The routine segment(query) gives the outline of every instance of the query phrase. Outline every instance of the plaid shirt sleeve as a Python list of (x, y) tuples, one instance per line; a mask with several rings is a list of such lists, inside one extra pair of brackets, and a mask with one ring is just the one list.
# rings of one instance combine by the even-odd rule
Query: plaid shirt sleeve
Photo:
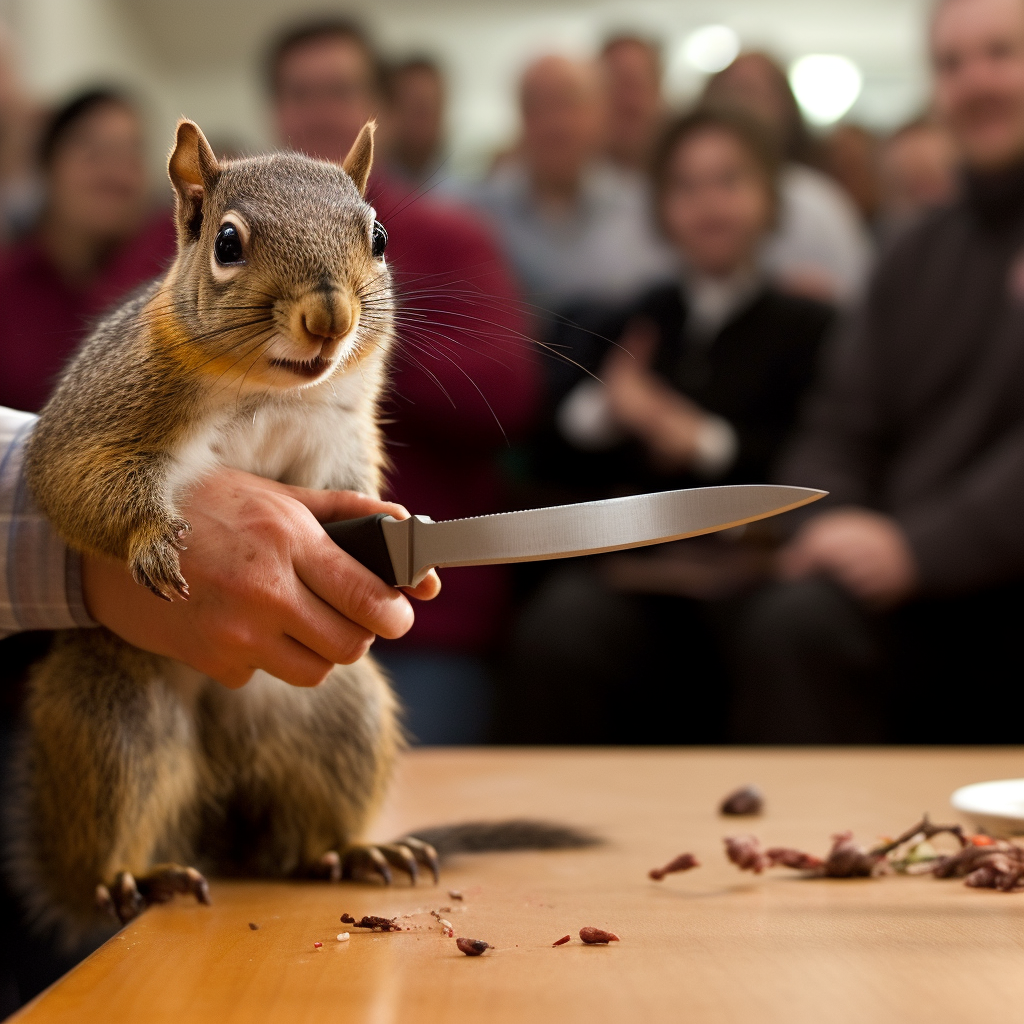
[(96, 626), (85, 608), (82, 590), (80, 556), (67, 547), (35, 505), (22, 475), (24, 448), (36, 419), (32, 415), (0, 407), (0, 637), (24, 630), (48, 630)]

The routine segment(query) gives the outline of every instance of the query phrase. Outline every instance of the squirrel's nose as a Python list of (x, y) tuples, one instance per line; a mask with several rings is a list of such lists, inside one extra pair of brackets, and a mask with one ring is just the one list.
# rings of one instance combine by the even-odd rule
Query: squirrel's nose
[(307, 341), (311, 344), (321, 345), (325, 342), (342, 337), (350, 331), (354, 318), (352, 306), (344, 297), (335, 293), (316, 292), (306, 296), (297, 304), (293, 312), (292, 323), (297, 340)]

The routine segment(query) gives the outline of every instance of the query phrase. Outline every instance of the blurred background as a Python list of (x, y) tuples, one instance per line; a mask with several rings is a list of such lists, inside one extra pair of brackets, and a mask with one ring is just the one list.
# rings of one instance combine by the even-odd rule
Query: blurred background
[(1024, 289), (1024, 255), (1015, 226), (1024, 197), (1024, 3), (1018, 0), (637, 0), (601, 3), (374, 0), (287, 5), (269, 0), (0, 0), (0, 405), (36, 412), (95, 320), (172, 261), (176, 246), (165, 160), (176, 120), (194, 118), (222, 159), (282, 148), (340, 162), (368, 118), (380, 126), (368, 196), (389, 234), (387, 257), (397, 291), (397, 341), (383, 414), (389, 458), (387, 493), (417, 513), (445, 519), (675, 488), (783, 480), (833, 492), (804, 524), (791, 515), (761, 529), (629, 556), (454, 570), (404, 638), (374, 645), (405, 706), (410, 734), (423, 743), (906, 742), (996, 738), (989, 724), (933, 709), (927, 722), (892, 679), (957, 677), (964, 665), (1021, 659), (1001, 616), (1024, 603), (1024, 547), (1009, 528), (1024, 510), (1024, 371), (998, 361)]
[(80, 0), (2, 0), (0, 18), (10, 29), (21, 74), (32, 97), (52, 103), (98, 80), (127, 88), (146, 103), (153, 120), (155, 161), (161, 160), (174, 120), (184, 114), (198, 121), (209, 135), (242, 150), (260, 149), (272, 142), (260, 72), (267, 42), (283, 22), (332, 11), (354, 15), (364, 22), (390, 58), (427, 52), (440, 62), (449, 82), (448, 136), (454, 172), (482, 174), (494, 152), (512, 143), (518, 126), (515, 83), (526, 64), (536, 55), (556, 51), (578, 56), (593, 54), (607, 36), (626, 31), (664, 41), (665, 94), (676, 103), (696, 97), (707, 74), (725, 67), (740, 48), (768, 50), (790, 68), (802, 56), (821, 54), (845, 56), (856, 69), (855, 79), (827, 67), (805, 89), (805, 96), (827, 109), (806, 112), (820, 123), (846, 119), (878, 131), (895, 128), (921, 111), (928, 89), (923, 28), (928, 8), (926, 0), (649, 0), (612, 3), (465, 0), (380, 0), (339, 4), (276, 3), (271, 0)]

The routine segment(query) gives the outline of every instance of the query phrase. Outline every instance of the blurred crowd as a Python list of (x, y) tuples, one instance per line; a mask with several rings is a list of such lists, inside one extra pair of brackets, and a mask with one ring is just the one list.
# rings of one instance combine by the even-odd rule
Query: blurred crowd
[[(388, 491), (413, 512), (441, 519), (680, 487), (777, 481), (829, 489), (826, 501), (757, 526), (638, 552), (535, 565), (448, 570), (440, 598), (420, 607), (410, 635), (374, 646), (407, 707), (409, 731), (422, 743), (1019, 742), (1020, 732), (967, 695), (966, 680), (985, 680), (984, 692), (1021, 677), (1015, 628), (1024, 600), (1024, 163), (1024, 7), (1019, 0), (943, 0), (928, 31), (935, 81), (933, 100), (913, 121), (884, 137), (851, 122), (819, 134), (807, 128), (782, 67), (769, 53), (743, 52), (683, 111), (666, 103), (659, 40), (617, 34), (587, 61), (552, 53), (532, 61), (519, 80), (520, 135), (479, 181), (459, 181), (448, 172), (445, 70), (427, 53), (387, 63), (359, 25), (335, 18), (297, 26), (270, 47), (264, 86), (280, 146), (340, 161), (367, 118), (379, 119), (381, 154), (368, 193), (392, 240), (387, 251), (399, 294), (399, 346), (385, 421), (392, 464)], [(130, 95), (98, 86), (47, 112), (30, 103), (0, 51), (0, 405), (38, 411), (65, 361), (98, 315), (170, 262), (174, 247), (166, 184), (148, 179), (142, 113)]]

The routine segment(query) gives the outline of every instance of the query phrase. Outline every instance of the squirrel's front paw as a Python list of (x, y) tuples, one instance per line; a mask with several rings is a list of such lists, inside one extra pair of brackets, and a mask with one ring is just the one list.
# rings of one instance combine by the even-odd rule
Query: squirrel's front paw
[(134, 546), (129, 562), (134, 579), (149, 589), (156, 595), (168, 601), (172, 601), (172, 594), (176, 594), (184, 600), (189, 598), (188, 584), (181, 573), (178, 552), (186, 547), (182, 542), (191, 529), (190, 525), (183, 519), (174, 519), (168, 521), (158, 534)]

